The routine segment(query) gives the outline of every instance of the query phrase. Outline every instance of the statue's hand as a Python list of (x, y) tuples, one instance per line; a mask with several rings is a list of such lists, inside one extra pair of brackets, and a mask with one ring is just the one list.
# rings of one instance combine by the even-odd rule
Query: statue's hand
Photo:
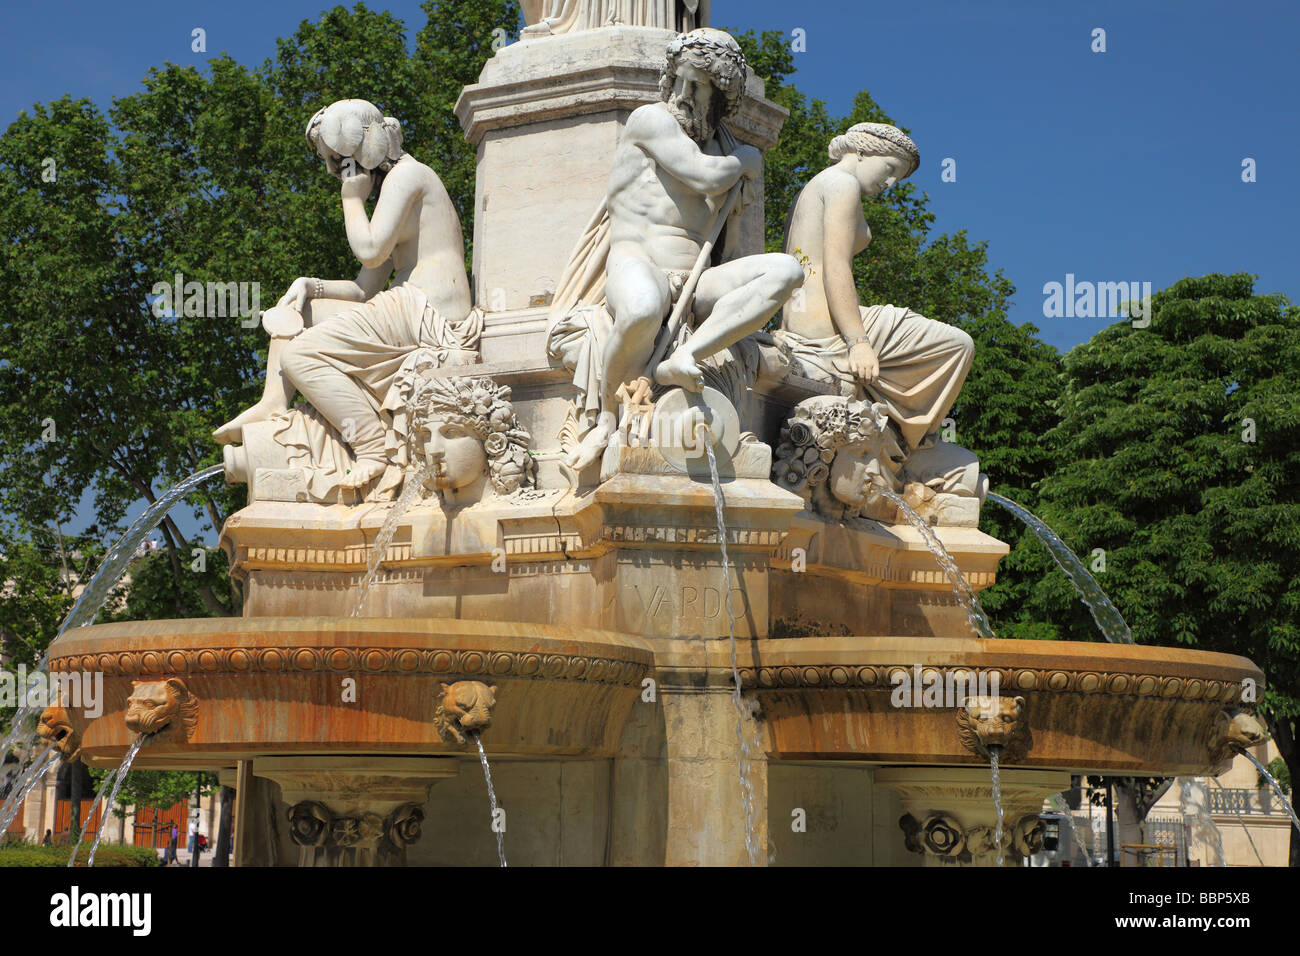
[(341, 186), (341, 195), (343, 199), (355, 198), (363, 200), (367, 199), (372, 189), (373, 181), (369, 172), (358, 168), (352, 175), (344, 175)]
[(758, 179), (762, 177), (763, 171), (763, 156), (757, 148), (747, 144), (742, 144), (736, 150), (734, 154), (742, 163), (743, 167), (742, 176), (747, 179)]
[(311, 291), (314, 280), (307, 277), (301, 277), (294, 280), (285, 294), (276, 305), (281, 308), (289, 308), (301, 313), (307, 300), (311, 297)]
[(849, 363), (852, 373), (866, 385), (874, 384), (879, 374), (879, 361), (870, 344), (864, 341), (856, 344), (849, 349)]

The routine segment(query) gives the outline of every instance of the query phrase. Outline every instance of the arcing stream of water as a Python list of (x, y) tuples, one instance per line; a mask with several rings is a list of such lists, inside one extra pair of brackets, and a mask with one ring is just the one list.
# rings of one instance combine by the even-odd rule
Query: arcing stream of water
[(472, 734), (478, 749), (488, 791), (491, 811), (491, 825), (496, 837), (500, 867), (504, 868), (508, 866), (504, 850), (504, 826), (498, 821), (498, 804), (492, 781), (489, 763), (479, 733), (475, 732)]
[[(162, 521), (174, 505), (201, 484), (224, 472), (224, 465), (215, 465), (197, 472), (168, 489), (134, 522), (107, 553), (60, 627), (56, 638), (72, 628), (86, 625), (92, 622), (112, 589), (127, 570), (139, 546)], [(12, 720), (11, 727), (0, 748), (0, 755), (7, 754), (16, 741), (24, 737), (34, 737), (33, 723), (38, 714), (37, 707), (28, 704), (24, 695)], [(28, 767), (21, 799), (6, 803), (0, 813), (0, 833), (6, 832), (22, 801), (53, 762), (53, 755), (47, 750), (41, 754), (39, 773), (35, 773), (36, 767)], [(37, 663), (35, 671), (44, 670), (48, 659), (48, 650)]]
[(429, 461), (418, 472), (408, 473), (399, 496), (386, 517), (378, 534), (368, 562), (366, 575), (359, 588), (356, 602), (351, 617), (360, 617), (369, 593), (398, 528), (399, 521), (418, 496), (437, 466), (436, 461)]
[(1010, 512), (1026, 525), (1042, 541), (1057, 564), (1066, 575), (1091, 613), (1094, 620), (1108, 642), (1130, 644), (1134, 643), (1131, 631), (1122, 615), (1078, 557), (1046, 523), (1018, 504), (990, 491), (986, 497)]
[[(70, 629), (91, 623), (112, 589), (128, 568), (139, 546), (162, 521), (174, 505), (201, 484), (224, 472), (224, 465), (215, 465), (197, 472), (178, 483), (162, 494), (127, 530), (109, 551), (80, 595), (59, 629), (57, 636), (61, 636)], [(37, 715), (37, 707), (27, 705), (24, 700), (15, 712), (11, 728), (0, 749), (0, 755), (6, 754), (17, 740), (34, 733), (34, 728), (29, 725)], [(35, 670), (44, 669), (48, 656), (48, 651), (39, 661)]]
[(1253, 754), (1243, 749), (1237, 750), (1250, 761), (1265, 778), (1289, 815), (1296, 830), (1300, 833), (1300, 821), (1291, 802), (1287, 798), (1279, 783), (1267, 769)]
[(1090, 848), (1081, 841), (1074, 821), (1072, 812), (1067, 803), (1060, 794), (1050, 796), (1049, 801), (1054, 809), (1060, 813), (1071, 833), (1071, 855), (1077, 849), (1083, 857), (1086, 867), (1091, 867), (1093, 863)]
[[(117, 770), (107, 804), (104, 809), (98, 829), (88, 857), (87, 867), (93, 867), (97, 851), (107, 827), (107, 819), (112, 808), (115, 804), (119, 790), (134, 760), (148, 738), (146, 734), (139, 734), (132, 743), (122, 763)], [(75, 854), (70, 864), (75, 861)]]
[(992, 638), (996, 636), (980, 603), (953, 559), (926, 520), (907, 504), (904, 499), (882, 483), (877, 482), (875, 488), (898, 508), (900, 512), (918, 533), (949, 579), (956, 597), (965, 611), (970, 625), (978, 637)]
[(34, 761), (25, 768), (15, 773), (8, 795), (0, 809), (0, 834), (7, 833), (9, 827), (30, 791), (38, 784), (48, 769), (57, 759), (58, 755), (51, 745), (41, 752)]
[(715, 510), (720, 545), (723, 581), (722, 592), (729, 623), (730, 657), (733, 682), (732, 699), (737, 712), (738, 764), (742, 803), (745, 820), (745, 844), (750, 867), (760, 863), (760, 850), (758, 846), (754, 791), (751, 775), (752, 748), (749, 737), (745, 732), (745, 721), (748, 716), (741, 691), (741, 681), (738, 668), (735, 633), (735, 616), (730, 597), (731, 587), (729, 562), (727, 554), (727, 533), (724, 516), (724, 497), (711, 436), (706, 432), (702, 439), (707, 455), (715, 500)]
[[(1228, 808), (1236, 817), (1238, 822), (1241, 826), (1243, 831), (1260, 866), (1264, 866), (1262, 857), (1254, 841), (1249, 828), (1246, 823), (1239, 809), (1235, 806), (1229, 803)], [(1224, 788), (1217, 778), (1209, 778), (1221, 792), (1224, 792)]]
[(1210, 865), (1221, 867), (1226, 866), (1223, 851), (1221, 835), (1207, 808), (1208, 794), (1205, 785), (1192, 778), (1180, 777), (1178, 779), (1180, 795), (1180, 811), (1184, 819), (1189, 821), (1192, 836), (1204, 843), (1214, 858)]

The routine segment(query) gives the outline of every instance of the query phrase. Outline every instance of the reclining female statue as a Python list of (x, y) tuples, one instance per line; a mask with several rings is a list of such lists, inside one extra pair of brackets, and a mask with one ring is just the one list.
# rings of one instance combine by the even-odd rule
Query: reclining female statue
[[(418, 358), (442, 365), (473, 364), (482, 323), (482, 313), (472, 307), (460, 220), (442, 183), (432, 170), (403, 151), (400, 124), (364, 100), (340, 100), (320, 110), (308, 124), (305, 137), (340, 183), (347, 240), (363, 267), (355, 280), (296, 279), (264, 321), (272, 335), (264, 394), (258, 403), (213, 433), (219, 443), (239, 442), (245, 425), (260, 421), (284, 419), (275, 440), (300, 447), (314, 461), (319, 449), (345, 442), (350, 452), (344, 473), (325, 476), (331, 486), (360, 489), (383, 475), (404, 436), (390, 434), (394, 407), (389, 394), (394, 380)], [(317, 414), (288, 411), (295, 392), (301, 392)], [(373, 216), (367, 218), (365, 202), (377, 185), (379, 190)], [(319, 435), (322, 417), (335, 434)], [(310, 319), (304, 331), (298, 316)]]

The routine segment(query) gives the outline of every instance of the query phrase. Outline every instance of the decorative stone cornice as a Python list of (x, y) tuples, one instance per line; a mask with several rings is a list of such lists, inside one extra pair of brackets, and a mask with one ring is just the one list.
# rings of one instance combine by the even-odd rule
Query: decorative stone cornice
[[(932, 672), (945, 687), (949, 679), (965, 679), (971, 687), (977, 682), (992, 681), (994, 673), (1001, 691), (1015, 693), (1031, 691), (1109, 696), (1141, 697), (1229, 703), (1239, 700), (1242, 686), (1235, 682), (1152, 674), (1042, 668), (977, 668), (939, 665), (922, 667), (923, 681), (930, 682)], [(915, 664), (909, 663), (859, 665), (828, 664), (775, 666), (740, 669), (742, 685), (747, 690), (819, 689), (834, 688), (881, 691), (891, 691), (895, 685), (890, 675), (899, 670), (910, 677)]]
[(637, 687), (650, 670), (644, 663), (590, 655), (449, 649), (316, 646), (238, 647), (134, 651), (54, 657), (49, 665), (52, 672), (99, 671), (107, 675), (168, 677), (173, 675), (239, 673), (300, 673), (304, 672), (475, 675), (505, 678), (559, 680)]

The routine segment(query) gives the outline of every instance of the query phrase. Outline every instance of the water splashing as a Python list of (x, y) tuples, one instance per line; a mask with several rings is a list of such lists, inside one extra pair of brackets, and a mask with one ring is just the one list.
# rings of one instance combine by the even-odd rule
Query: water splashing
[[(139, 546), (162, 521), (174, 505), (201, 484), (224, 472), (224, 465), (215, 465), (197, 472), (179, 482), (161, 495), (127, 530), (108, 552), (59, 628), (56, 639), (72, 628), (90, 624), (102, 606), (109, 593), (128, 568)], [(9, 732), (0, 748), (0, 755), (6, 754), (18, 738), (33, 736), (34, 727), (26, 726), (36, 714), (36, 708), (24, 702), (17, 709)], [(33, 672), (43, 671), (48, 661), (48, 649), (35, 666)]]
[(436, 468), (436, 461), (429, 461), (417, 472), (408, 473), (401, 492), (385, 519), (378, 534), (368, 562), (366, 575), (359, 588), (356, 602), (351, 617), (360, 617), (372, 586), (398, 528), (399, 521), (419, 495)]
[(1004, 860), (1003, 836), (1004, 832), (1004, 814), (1001, 789), (999, 759), (1001, 747), (996, 744), (989, 747), (992, 789), (992, 796), (995, 808), (996, 818), (994, 838), (997, 851), (997, 866), (1002, 867)]
[[(757, 866), (760, 858), (757, 836), (754, 790), (751, 774), (752, 745), (743, 727), (747, 714), (741, 691), (741, 681), (738, 668), (735, 632), (735, 616), (730, 597), (731, 590), (726, 527), (724, 517), (724, 500), (712, 437), (706, 430), (703, 441), (707, 455), (715, 500), (715, 511), (720, 545), (723, 582), (722, 587), (729, 625), (730, 657), (733, 682), (732, 700), (737, 712), (736, 726), (739, 745), (738, 756), (738, 767), (745, 824), (745, 845), (750, 866)], [(705, 426), (701, 423), (697, 428), (697, 436)]]
[(1192, 835), (1204, 843), (1215, 858), (1211, 866), (1226, 867), (1222, 845), (1222, 837), (1207, 808), (1208, 800), (1208, 793), (1204, 785), (1192, 778), (1178, 777), (1180, 796), (1180, 810), (1185, 819), (1190, 819)]
[(497, 827), (497, 821), (498, 805), (492, 781), (488, 759), (479, 732), (473, 732), (472, 734), (478, 749), (490, 800), (492, 827), (496, 837), (500, 867), (505, 869), (508, 865), (504, 851), (504, 839), (503, 830)]
[(1237, 752), (1246, 757), (1266, 779), (1289, 815), (1295, 828), (1300, 832), (1300, 821), (1291, 802), (1286, 796), (1278, 782), (1262, 763), (1253, 754), (1243, 749), (1237, 748)]
[(969, 624), (977, 636), (991, 639), (997, 637), (977, 598), (951, 556), (928, 523), (900, 496), (891, 489), (878, 481), (875, 486), (878, 491), (894, 504), (921, 537), (952, 585), (955, 596), (965, 611)]
[(1073, 585), (1108, 643), (1134, 644), (1131, 631), (1121, 614), (1077, 556), (1045, 522), (1018, 504), (990, 491), (986, 497), (1009, 511), (1030, 528), (1046, 547), (1055, 561)]
[(1071, 843), (1072, 855), (1074, 850), (1079, 850), (1085, 862), (1086, 867), (1094, 866), (1091, 854), (1080, 838), (1074, 821), (1073, 814), (1061, 794), (1056, 794), (1048, 799), (1054, 809), (1061, 813), (1064, 820), (1071, 833)]
[(0, 809), (0, 834), (5, 834), (28, 794), (34, 789), (57, 758), (57, 754), (51, 745), (39, 754), (35, 760), (24, 769), (15, 774), (9, 793)]

